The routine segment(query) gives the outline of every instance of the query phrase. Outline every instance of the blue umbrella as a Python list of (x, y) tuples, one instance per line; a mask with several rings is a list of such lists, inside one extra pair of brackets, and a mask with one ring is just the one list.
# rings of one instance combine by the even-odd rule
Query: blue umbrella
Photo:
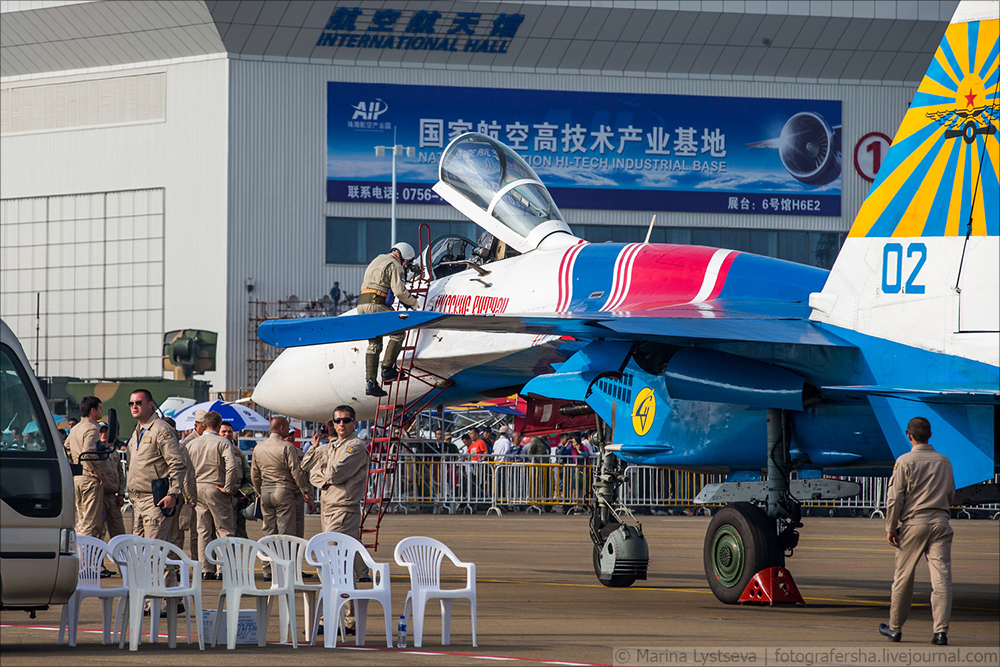
[(195, 414), (198, 410), (213, 411), (220, 414), (224, 422), (231, 424), (236, 432), (243, 430), (262, 431), (269, 431), (269, 423), (267, 419), (244, 405), (235, 403), (227, 403), (218, 400), (208, 402), (199, 403), (186, 408), (175, 416), (176, 425), (179, 430), (193, 429), (194, 425)]

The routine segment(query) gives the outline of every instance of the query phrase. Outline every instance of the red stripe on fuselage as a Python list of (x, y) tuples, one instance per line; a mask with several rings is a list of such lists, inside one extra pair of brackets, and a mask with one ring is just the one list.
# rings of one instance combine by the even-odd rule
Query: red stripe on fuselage
[[(697, 295), (704, 281), (709, 262), (718, 249), (698, 246), (664, 245), (643, 245), (631, 264), (631, 281), (628, 292), (613, 309), (625, 311), (638, 311), (687, 303)], [(711, 296), (716, 296), (722, 288), (733, 259), (739, 253), (731, 253), (724, 262)]]
[(718, 277), (714, 288), (706, 300), (711, 300), (717, 298), (725, 284), (728, 272), (733, 262), (739, 253), (737, 252), (731, 252), (725, 259), (720, 267)]
[(557, 299), (556, 312), (563, 312), (567, 309), (572, 297), (572, 275), (573, 267), (576, 257), (585, 244), (584, 240), (569, 248), (564, 254), (560, 263), (558, 279), (558, 287), (559, 291)]

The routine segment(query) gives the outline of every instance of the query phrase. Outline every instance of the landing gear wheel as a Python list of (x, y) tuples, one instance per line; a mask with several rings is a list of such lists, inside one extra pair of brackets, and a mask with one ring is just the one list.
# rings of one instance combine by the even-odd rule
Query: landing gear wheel
[(762, 510), (750, 503), (740, 502), (725, 506), (711, 521), (704, 544), (704, 565), (707, 579), (714, 595), (723, 603), (732, 604), (736, 603), (754, 575), (761, 570), (770, 567), (783, 565), (782, 553), (779, 548), (774, 523)]
[[(600, 548), (595, 544), (593, 548), (593, 563), (595, 574), (604, 586), (612, 588), (623, 588), (631, 586), (638, 577), (631, 574), (613, 574), (609, 576), (602, 573), (601, 564), (603, 553), (603, 548)], [(615, 543), (608, 545), (608, 539), (613, 533), (621, 528), (622, 524), (616, 523), (611, 523), (600, 529), (600, 535), (602, 539), (602, 543), (613, 551), (615, 547)], [(620, 555), (614, 554), (618, 557), (624, 557), (624, 554)]]

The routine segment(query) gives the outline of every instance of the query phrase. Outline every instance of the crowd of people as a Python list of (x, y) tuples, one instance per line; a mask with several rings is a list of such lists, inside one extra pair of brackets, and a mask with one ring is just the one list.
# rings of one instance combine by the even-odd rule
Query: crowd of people
[[(132, 534), (167, 541), (201, 561), (203, 579), (219, 578), (205, 548), (214, 538), (246, 537), (246, 515), (262, 518), (264, 535), (284, 534), (305, 537), (305, 507), (314, 508), (314, 489), (318, 489), (322, 530), (361, 538), (361, 513), (369, 462), (368, 450), (355, 432), (355, 411), (350, 405), (337, 406), (329, 425), (336, 435), (303, 450), (294, 444), (287, 418), (279, 416), (270, 419), (268, 437), (257, 444), (250, 462), (240, 449), (233, 428), (216, 412), (197, 411), (192, 430), (179, 434), (172, 419), (158, 417), (151, 393), (143, 388), (130, 394), (129, 409), (137, 423), (127, 442), (109, 443), (108, 425), (103, 422), (103, 403), (95, 396), (84, 397), (80, 405), (82, 420), (71, 426), (64, 444), (71, 463), (80, 472), (74, 477), (78, 534), (106, 540), (126, 532), (121, 510), (127, 496), (132, 508)], [(354, 632), (353, 609), (348, 610), (347, 634)], [(176, 585), (176, 571), (167, 571), (167, 585)], [(272, 578), (265, 565), (263, 579)], [(356, 576), (365, 576), (359, 565)]]

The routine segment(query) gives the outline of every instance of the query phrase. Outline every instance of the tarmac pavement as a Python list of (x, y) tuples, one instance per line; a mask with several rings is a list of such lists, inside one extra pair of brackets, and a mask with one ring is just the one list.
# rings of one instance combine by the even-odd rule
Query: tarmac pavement
[[(479, 515), (392, 514), (384, 518), (376, 561), (391, 562), (395, 542), (408, 535), (430, 535), (448, 544), (460, 558), (477, 564), (478, 647), (472, 648), (468, 605), (458, 600), (453, 607), (451, 646), (441, 646), (439, 610), (433, 602), (429, 606), (422, 650), (413, 648), (412, 621), (406, 650), (386, 649), (381, 606), (370, 602), (366, 649), (355, 648), (352, 638), (335, 650), (279, 644), (277, 611), (271, 615), (268, 646), (240, 645), (233, 651), (207, 645), (204, 653), (180, 639), (176, 649), (169, 649), (163, 636), (158, 644), (141, 643), (137, 653), (101, 645), (100, 603), (91, 597), (83, 603), (77, 648), (55, 645), (61, 609), (55, 606), (32, 620), (23, 612), (0, 613), (1, 665), (192, 665), (381, 665), (467, 665), (492, 660), (528, 664), (701, 664), (712, 649), (754, 650), (758, 665), (764, 648), (773, 665), (780, 647), (857, 649), (866, 646), (885, 665), (885, 648), (930, 650), (931, 633), (927, 567), (918, 568), (914, 610), (903, 630), (903, 643), (889, 645), (877, 632), (878, 623), (887, 621), (894, 550), (885, 542), (884, 521), (859, 518), (805, 518), (800, 545), (787, 564), (808, 606), (726, 606), (716, 600), (705, 581), (702, 551), (708, 516), (640, 516), (651, 549), (649, 579), (626, 589), (606, 589), (594, 578), (586, 515), (504, 513), (502, 517)], [(956, 651), (980, 646), (996, 652), (1000, 639), (1000, 522), (988, 520), (952, 520), (956, 535), (953, 550), (954, 601), (949, 641)], [(392, 563), (393, 640), (409, 582), (405, 569)], [(215, 608), (221, 582), (203, 582), (203, 608)], [(863, 653), (831, 664), (868, 664), (874, 661)], [(441, 570), (456, 586), (464, 582), (464, 570)], [(319, 531), (319, 517), (308, 516), (307, 536)], [(749, 661), (718, 655), (715, 665)], [(260, 522), (250, 522), (250, 537), (260, 537)], [(649, 647), (671, 647), (676, 653), (650, 652)], [(300, 595), (297, 600), (301, 641), (303, 624)], [(117, 576), (104, 580), (107, 586), (121, 585)], [(185, 632), (184, 616), (178, 618), (178, 633)], [(980, 659), (1000, 655), (976, 650)]]

